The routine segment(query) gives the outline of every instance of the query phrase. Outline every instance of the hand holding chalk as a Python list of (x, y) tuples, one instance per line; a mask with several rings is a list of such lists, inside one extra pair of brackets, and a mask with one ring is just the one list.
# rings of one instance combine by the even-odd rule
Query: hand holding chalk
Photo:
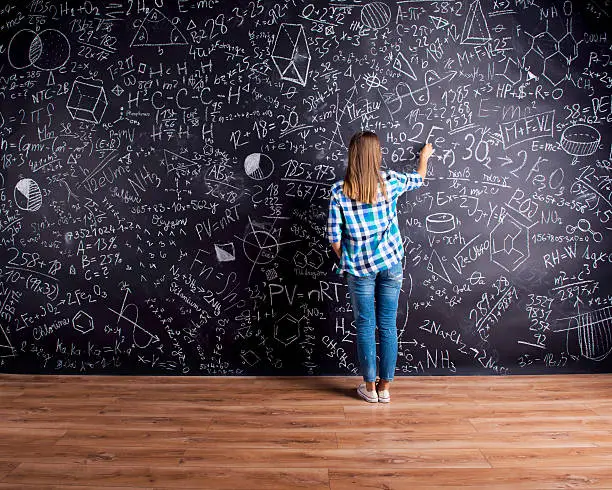
[(421, 149), (420, 154), (420, 160), (423, 161), (424, 159), (426, 162), (434, 151), (433, 146), (431, 143), (426, 143), (424, 147)]
[(433, 146), (431, 143), (427, 143), (420, 151), (419, 161), (417, 169), (417, 173), (419, 173), (424, 180), (427, 172), (427, 166), (428, 160), (433, 152)]

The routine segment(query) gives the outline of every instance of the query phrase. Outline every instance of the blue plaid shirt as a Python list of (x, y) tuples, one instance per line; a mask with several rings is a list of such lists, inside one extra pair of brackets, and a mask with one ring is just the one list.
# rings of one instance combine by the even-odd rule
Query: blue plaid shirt
[(404, 174), (393, 171), (382, 172), (382, 176), (386, 183), (387, 201), (379, 188), (377, 204), (369, 204), (356, 201), (345, 196), (342, 190), (343, 180), (332, 185), (327, 226), (328, 239), (330, 243), (342, 242), (342, 253), (338, 273), (343, 274), (347, 272), (356, 276), (363, 276), (386, 269), (399, 262), (403, 258), (404, 252), (397, 217), (397, 198), (406, 191), (416, 189), (423, 185), (423, 178), (417, 173)]

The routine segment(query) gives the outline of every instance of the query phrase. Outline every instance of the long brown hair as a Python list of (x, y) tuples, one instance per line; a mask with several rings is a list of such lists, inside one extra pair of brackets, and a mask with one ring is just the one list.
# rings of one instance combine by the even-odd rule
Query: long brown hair
[(353, 135), (349, 144), (348, 157), (348, 164), (343, 185), (343, 191), (346, 196), (352, 199), (365, 203), (374, 204), (377, 202), (378, 187), (379, 183), (383, 194), (387, 198), (385, 183), (380, 173), (380, 168), (382, 160), (382, 155), (380, 143), (378, 136), (374, 132), (368, 131), (362, 131)]

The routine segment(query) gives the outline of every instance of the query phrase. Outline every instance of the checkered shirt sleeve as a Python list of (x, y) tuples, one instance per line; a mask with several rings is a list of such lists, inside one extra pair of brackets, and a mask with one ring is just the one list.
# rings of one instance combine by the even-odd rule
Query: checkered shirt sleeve
[(400, 195), (407, 191), (414, 190), (420, 188), (423, 184), (423, 179), (420, 174), (416, 172), (408, 173), (407, 174), (396, 172), (391, 172), (392, 176), (398, 181), (398, 195)]
[(330, 198), (327, 226), (327, 235), (329, 243), (336, 243), (341, 241), (342, 233), (342, 217), (340, 205), (333, 191)]

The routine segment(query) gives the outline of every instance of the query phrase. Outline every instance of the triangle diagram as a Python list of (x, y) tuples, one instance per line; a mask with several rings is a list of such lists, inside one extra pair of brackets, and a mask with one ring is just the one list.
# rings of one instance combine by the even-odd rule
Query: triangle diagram
[(425, 85), (427, 86), (431, 86), (436, 84), (440, 82), (442, 79), (438, 74), (437, 72), (432, 70), (428, 70), (425, 74), (424, 81), (425, 79)]
[(153, 47), (162, 46), (183, 45), (187, 45), (187, 40), (177, 27), (163, 14), (158, 9), (152, 9), (143, 21), (141, 25), (138, 29), (130, 45), (131, 46), (149, 46)]
[(399, 52), (398, 56), (395, 59), (393, 63), (393, 68), (401, 73), (405, 75), (412, 80), (417, 81), (417, 78), (411, 65), (406, 59), (403, 53)]
[(466, 21), (463, 28), (461, 44), (479, 45), (485, 43), (491, 39), (491, 38), (487, 23), (479, 0), (475, 0), (470, 6), (469, 11), (466, 17)]
[(330, 141), (330, 147), (331, 149), (331, 144), (336, 144), (340, 146), (341, 147), (346, 149), (347, 147), (342, 137), (342, 135), (340, 129), (340, 125), (338, 121), (336, 121), (336, 127), (332, 134), (332, 138), (328, 141)]
[(427, 270), (436, 276), (452, 285), (452, 283), (444, 266), (436, 250), (433, 250), (429, 261), (427, 265)]
[(15, 351), (11, 344), (11, 343), (3, 327), (0, 325), (0, 357), (16, 356)]
[(447, 20), (440, 17), (432, 16), (430, 14), (429, 18), (432, 22), (434, 24), (434, 28), (437, 29), (441, 29), (449, 25), (449, 23)]
[(168, 150), (164, 149), (164, 157), (168, 173), (172, 172), (171, 171), (184, 169), (191, 166), (197, 165), (197, 163), (179, 155)]
[(235, 260), (235, 253), (234, 244), (230, 242), (226, 244), (215, 244), (214, 246), (218, 262), (229, 262)]

